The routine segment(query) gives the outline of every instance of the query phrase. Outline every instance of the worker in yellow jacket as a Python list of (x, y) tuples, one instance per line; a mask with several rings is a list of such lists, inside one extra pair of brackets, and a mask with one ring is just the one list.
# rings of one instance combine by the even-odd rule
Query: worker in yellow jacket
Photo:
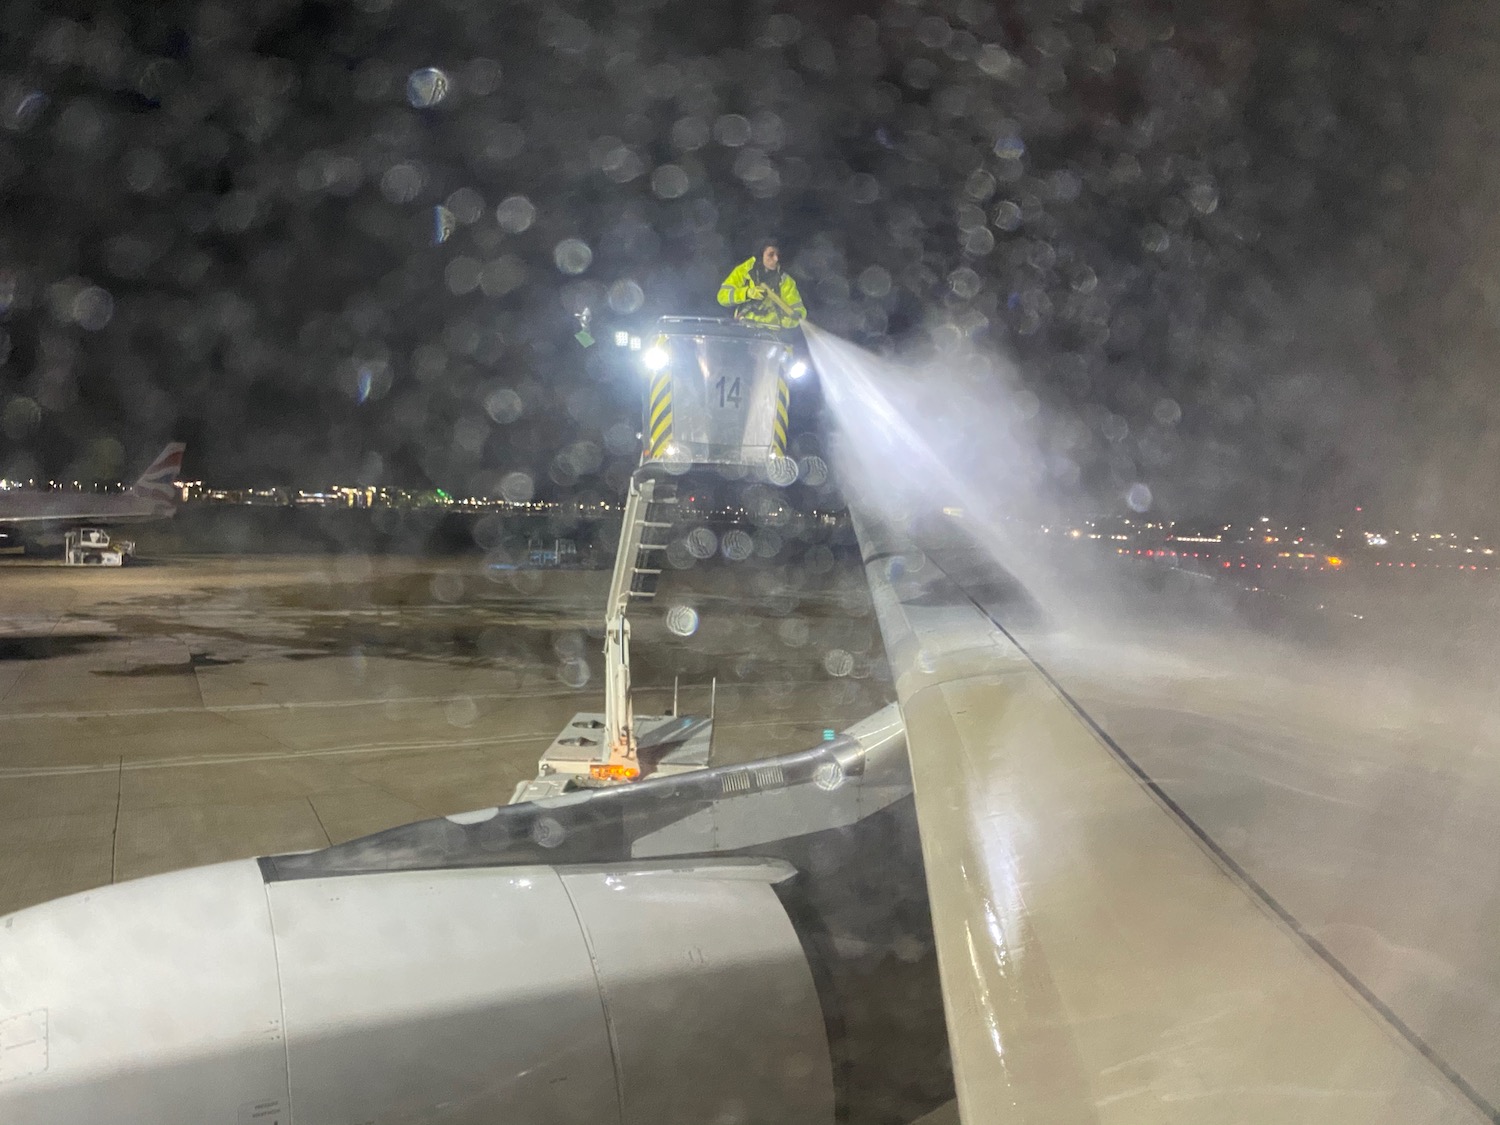
[(758, 255), (743, 262), (730, 273), (718, 290), (719, 305), (734, 308), (736, 319), (780, 329), (796, 327), (806, 318), (806, 311), (794, 278), (780, 269), (779, 249), (775, 242), (768, 240), (762, 243)]

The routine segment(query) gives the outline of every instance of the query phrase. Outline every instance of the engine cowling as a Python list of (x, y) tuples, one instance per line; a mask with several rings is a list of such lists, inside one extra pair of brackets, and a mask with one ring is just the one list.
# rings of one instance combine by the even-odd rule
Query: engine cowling
[(832, 1121), (834, 1096), (828, 1040), (812, 970), (774, 886), (794, 872), (780, 861), (726, 859), (577, 866), (524, 866), (400, 872), (267, 882), (254, 860), (223, 864), (107, 887), (35, 907), (0, 920), (0, 1120), (10, 1125), (59, 1125), (108, 1120), (114, 1125), (376, 1125), (525, 1121), (682, 1125)]

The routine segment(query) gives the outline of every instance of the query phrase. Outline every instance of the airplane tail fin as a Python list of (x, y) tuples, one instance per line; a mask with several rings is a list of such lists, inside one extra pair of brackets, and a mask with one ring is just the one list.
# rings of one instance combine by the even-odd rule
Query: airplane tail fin
[(186, 447), (184, 443), (175, 442), (167, 445), (130, 488), (130, 492), (165, 508), (174, 508), (176, 498), (173, 486), (181, 472), (182, 462)]

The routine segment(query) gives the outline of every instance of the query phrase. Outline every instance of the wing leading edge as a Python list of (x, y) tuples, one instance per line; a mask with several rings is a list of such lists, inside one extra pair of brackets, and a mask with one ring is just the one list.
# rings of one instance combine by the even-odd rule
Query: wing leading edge
[(1178, 818), (1168, 802), (1120, 759), (1020, 647), (932, 558), (870, 519), (854, 519), (906, 727), (961, 1116), (966, 1123), (1202, 1123), (1472, 1122), (1491, 1119), (1486, 1107), (1379, 1011)]

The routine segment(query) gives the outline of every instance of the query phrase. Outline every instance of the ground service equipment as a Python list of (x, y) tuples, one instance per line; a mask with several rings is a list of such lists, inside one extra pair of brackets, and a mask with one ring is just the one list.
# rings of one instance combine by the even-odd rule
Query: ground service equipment
[(106, 530), (95, 528), (82, 528), (64, 533), (64, 561), (66, 565), (118, 567), (134, 555), (135, 545), (133, 541), (113, 540)]
[(542, 756), (537, 779), (520, 784), (513, 799), (523, 801), (556, 794), (577, 783), (609, 784), (706, 767), (711, 757), (712, 716), (652, 715), (635, 715), (631, 695), (629, 614), (632, 606), (654, 600), (675, 518), (677, 478), (696, 468), (730, 468), (784, 485), (796, 480), (796, 470), (786, 455), (789, 397), (788, 372), (796, 361), (787, 335), (759, 326), (719, 319), (672, 317), (661, 319), (639, 361), (647, 383), (641, 462), (631, 478), (606, 608), (604, 657), (605, 711), (578, 713)]

